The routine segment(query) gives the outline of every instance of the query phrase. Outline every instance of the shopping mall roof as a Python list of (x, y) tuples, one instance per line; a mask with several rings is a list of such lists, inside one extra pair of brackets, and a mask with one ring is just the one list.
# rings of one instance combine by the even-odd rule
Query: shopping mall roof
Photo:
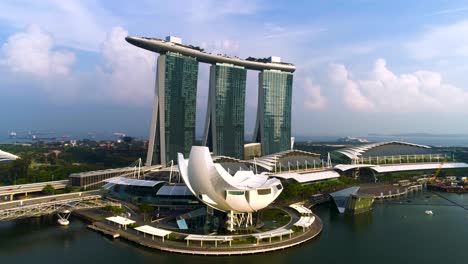
[(120, 168), (101, 170), (85, 172), (75, 173), (70, 174), (70, 177), (88, 177), (98, 175), (109, 174), (118, 173), (122, 173), (137, 172), (137, 167), (122, 167), (124, 168)]
[(292, 179), (300, 183), (312, 182), (331, 179), (337, 178), (341, 177), (339, 173), (333, 170), (327, 170), (323, 171), (316, 172), (298, 173), (284, 173), (276, 174), (272, 175), (272, 176), (283, 179)]
[(340, 153), (346, 156), (351, 159), (357, 159), (362, 158), (362, 155), (366, 152), (377, 147), (388, 145), (393, 145), (397, 144), (398, 145), (409, 146), (427, 149), (431, 149), (431, 147), (429, 146), (410, 143), (397, 141), (390, 141), (388, 142), (382, 142), (369, 144), (354, 146), (334, 151), (335, 152)]
[(160, 196), (193, 196), (192, 192), (190, 191), (186, 185), (164, 185), (157, 191), (157, 195)]
[(148, 187), (153, 187), (157, 185), (158, 184), (165, 183), (162, 181), (158, 181), (142, 180), (130, 178), (120, 177), (113, 177), (115, 178), (110, 178), (102, 181), (109, 183), (119, 185), (135, 186)]
[[(387, 165), (383, 165), (372, 167), (370, 168), (378, 173), (396, 172), (401, 171), (406, 171), (429, 170), (433, 170), (438, 169), (441, 165), (441, 163), (422, 163), (418, 164), (409, 164)], [(468, 164), (459, 162), (455, 162), (451, 163), (444, 163), (441, 168), (443, 169), (466, 168), (468, 168)]]
[(346, 171), (351, 169), (362, 168), (367, 168), (376, 166), (377, 165), (367, 164), (339, 164), (335, 166), (334, 165), (334, 169), (341, 171)]
[(317, 158), (320, 157), (320, 154), (299, 150), (294, 149), (292, 150), (288, 150), (268, 155), (256, 158), (253, 159), (248, 161), (249, 163), (260, 166), (270, 171), (272, 171), (275, 169), (275, 165), (283, 158), (287, 157), (288, 156), (296, 156), (300, 155)]
[[(383, 173), (405, 171), (430, 170), (438, 169), (441, 165), (441, 163), (408, 163), (404, 164), (381, 165), (363, 164), (343, 164), (337, 165), (333, 168), (344, 172), (348, 170), (360, 168), (369, 168), (374, 171), (378, 173)], [(443, 164), (441, 168), (443, 169), (464, 168), (468, 168), (468, 164), (460, 162), (448, 162)]]

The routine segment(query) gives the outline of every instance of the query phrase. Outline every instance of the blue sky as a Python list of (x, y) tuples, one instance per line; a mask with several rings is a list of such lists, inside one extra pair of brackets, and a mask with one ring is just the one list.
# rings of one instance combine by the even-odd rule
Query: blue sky
[[(135, 136), (147, 136), (154, 85), (155, 54), (134, 47), (123, 41), (126, 35), (163, 37), (173, 35), (181, 37), (184, 42), (204, 47), (207, 51), (246, 57), (280, 56), (282, 60), (296, 64), (293, 93), (293, 135), (300, 136), (310, 135), (357, 136), (378, 133), (428, 132), (433, 133), (465, 133), (468, 129), (468, 73), (468, 1), (366, 1), (265, 1), (261, 0), (135, 1), (116, 1), (2, 0), (0, 4), (0, 110), (3, 114), (0, 124), (0, 133), (36, 129), (57, 131), (63, 134), (123, 131)], [(208, 83), (208, 65), (200, 64), (197, 109), (197, 128), (200, 136), (204, 123)], [(251, 135), (255, 118), (257, 72), (248, 72), (246, 110), (246, 133)]]

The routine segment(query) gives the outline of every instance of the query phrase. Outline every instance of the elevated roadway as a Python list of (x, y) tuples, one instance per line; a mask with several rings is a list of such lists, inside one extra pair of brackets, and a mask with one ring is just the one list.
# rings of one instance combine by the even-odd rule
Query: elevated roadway
[(67, 186), (69, 181), (67, 180), (62, 180), (58, 181), (53, 181), (36, 183), (28, 184), (17, 185), (3, 186), (0, 187), (0, 197), (4, 196), (8, 196), (9, 200), (13, 200), (14, 195), (19, 194), (24, 194), (27, 196), (29, 193), (40, 192), (44, 189), (45, 186), (50, 185), (55, 189), (63, 189)]

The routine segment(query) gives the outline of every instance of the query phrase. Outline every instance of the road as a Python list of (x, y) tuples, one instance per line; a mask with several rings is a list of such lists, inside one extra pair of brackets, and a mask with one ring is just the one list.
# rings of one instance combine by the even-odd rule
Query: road
[(67, 186), (69, 181), (67, 180), (62, 180), (58, 181), (54, 181), (37, 183), (18, 185), (2, 186), (0, 188), (0, 197), (3, 196), (9, 196), (11, 200), (13, 195), (20, 194), (25, 194), (42, 191), (43, 189), (46, 185), (50, 185), (56, 189), (63, 189)]

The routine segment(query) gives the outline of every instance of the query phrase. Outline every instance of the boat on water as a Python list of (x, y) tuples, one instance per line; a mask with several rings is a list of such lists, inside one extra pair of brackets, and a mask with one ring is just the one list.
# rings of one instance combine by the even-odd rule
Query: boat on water
[(426, 210), (425, 213), (427, 215), (433, 215), (433, 212), (430, 210)]

